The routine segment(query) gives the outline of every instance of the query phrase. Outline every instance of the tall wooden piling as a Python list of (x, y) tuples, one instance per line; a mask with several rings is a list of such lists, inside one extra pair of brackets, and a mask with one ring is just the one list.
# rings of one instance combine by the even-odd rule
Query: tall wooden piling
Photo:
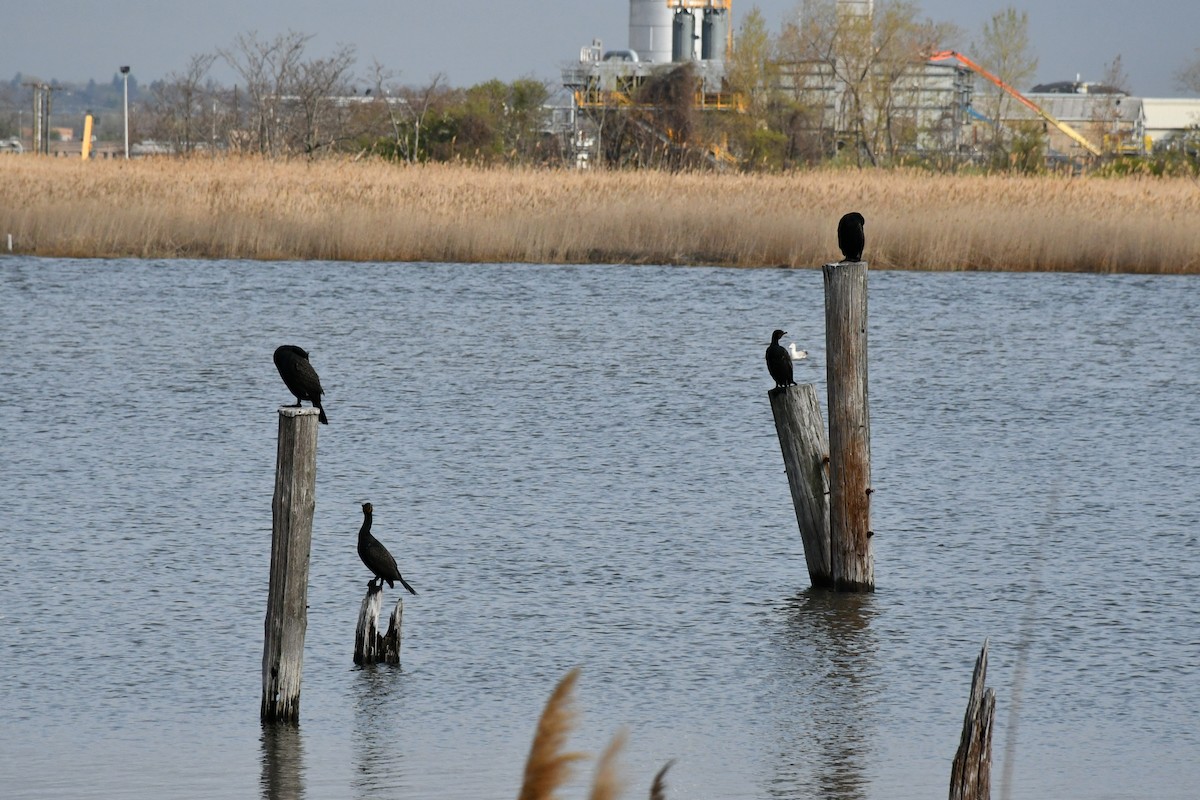
[(874, 578), (870, 515), (870, 435), (867, 368), (867, 262), (828, 263), (823, 269), (825, 291), (830, 462), (830, 528), (831, 560), (834, 588), (841, 591), (874, 591)]
[(810, 383), (773, 389), (768, 392), (811, 582), (814, 587), (829, 588), (834, 586), (830, 555), (828, 447), (816, 390)]
[(988, 643), (986, 639), (974, 668), (971, 688), (959, 746), (953, 761), (949, 795), (950, 800), (989, 800), (990, 794), (991, 742), (996, 699), (994, 690), (985, 687), (988, 650)]
[(262, 676), (263, 684), (260, 717), (263, 722), (298, 722), (304, 640), (307, 621), (307, 592), (312, 524), (315, 504), (316, 450), (319, 411), (314, 408), (284, 407), (279, 409), (276, 479), (272, 507), (272, 542), (269, 592), (265, 622)]
[(382, 586), (378, 589), (369, 588), (362, 602), (356, 629), (354, 659), (355, 664), (381, 663), (400, 664), (401, 633), (403, 612), (403, 599), (398, 598), (391, 614), (387, 634), (380, 633), (378, 622), (382, 607)]

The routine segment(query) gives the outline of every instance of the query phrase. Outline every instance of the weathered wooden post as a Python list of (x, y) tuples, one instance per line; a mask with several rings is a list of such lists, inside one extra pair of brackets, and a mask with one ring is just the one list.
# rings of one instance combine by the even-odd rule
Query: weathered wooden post
[(356, 628), (354, 664), (381, 663), (400, 664), (401, 633), (403, 610), (403, 599), (398, 598), (391, 615), (387, 634), (379, 633), (378, 621), (382, 608), (382, 585), (377, 590), (370, 586), (362, 603)]
[(985, 687), (988, 645), (986, 639), (975, 665), (968, 704), (966, 709), (960, 743), (953, 762), (949, 796), (950, 800), (989, 800), (990, 792), (991, 741), (995, 708), (995, 691)]
[(282, 407), (279, 411), (276, 481), (272, 505), (273, 526), (269, 591), (266, 617), (262, 674), (263, 684), (260, 717), (263, 722), (298, 722), (304, 641), (307, 619), (307, 588), (313, 515), (315, 506), (315, 487), (318, 408)]
[(830, 528), (831, 562), (834, 588), (841, 591), (874, 591), (874, 579), (870, 516), (870, 435), (867, 369), (867, 263), (845, 261), (824, 265), (823, 270), (825, 289), (830, 462)]
[(811, 384), (801, 384), (768, 390), (769, 396), (811, 581), (813, 587), (828, 588), (834, 586), (830, 556), (828, 453), (825, 431), (815, 387)]

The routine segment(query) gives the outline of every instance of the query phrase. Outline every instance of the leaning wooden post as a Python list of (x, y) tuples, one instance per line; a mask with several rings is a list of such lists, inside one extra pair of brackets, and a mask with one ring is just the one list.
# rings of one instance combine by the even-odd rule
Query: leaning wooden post
[(791, 493), (796, 519), (799, 527), (811, 583), (815, 588), (831, 588), (834, 584), (831, 568), (829, 514), (828, 447), (815, 386), (811, 384), (799, 384), (768, 391)]
[(403, 599), (398, 598), (391, 615), (387, 634), (380, 634), (378, 623), (382, 607), (382, 587), (375, 589), (370, 586), (362, 602), (356, 629), (354, 663), (360, 665), (370, 663), (379, 663), (400, 664), (401, 633), (403, 610)]
[(991, 743), (995, 706), (995, 691), (985, 687), (988, 646), (986, 639), (975, 665), (970, 693), (959, 746), (953, 762), (949, 796), (950, 800), (988, 800), (990, 796)]
[(279, 411), (276, 481), (272, 505), (273, 521), (270, 578), (266, 618), (262, 674), (263, 686), (260, 715), (262, 722), (298, 722), (304, 640), (307, 620), (307, 588), (313, 515), (315, 506), (316, 449), (319, 411), (314, 408), (283, 407)]
[(825, 290), (827, 382), (830, 436), (830, 532), (833, 586), (839, 591), (874, 591), (874, 579), (870, 516), (870, 436), (867, 369), (867, 262), (828, 263), (823, 268)]

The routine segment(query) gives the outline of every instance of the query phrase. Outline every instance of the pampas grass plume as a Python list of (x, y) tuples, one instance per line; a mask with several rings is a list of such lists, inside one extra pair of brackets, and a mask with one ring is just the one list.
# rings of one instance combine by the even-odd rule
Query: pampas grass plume
[(650, 793), (650, 800), (666, 800), (666, 792), (665, 775), (674, 762), (670, 760), (662, 767), (656, 775), (653, 781)]
[(585, 756), (581, 753), (564, 751), (566, 740), (574, 724), (575, 716), (572, 692), (580, 671), (577, 666), (562, 678), (551, 695), (540, 718), (526, 765), (519, 800), (554, 800), (556, 791), (570, 778), (572, 764)]
[(589, 800), (616, 800), (624, 786), (617, 767), (617, 758), (627, 739), (627, 733), (622, 729), (618, 731), (600, 757), (598, 761)]

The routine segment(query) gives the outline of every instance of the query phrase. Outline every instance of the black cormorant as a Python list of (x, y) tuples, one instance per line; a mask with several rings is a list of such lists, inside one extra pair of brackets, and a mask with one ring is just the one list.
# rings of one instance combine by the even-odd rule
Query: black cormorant
[(319, 411), (319, 421), (328, 425), (328, 420), (322, 406), (321, 397), (323, 393), (319, 377), (309, 361), (308, 353), (303, 349), (294, 345), (284, 345), (277, 348), (274, 353), (274, 362), (284, 382), (297, 399), (295, 406), (300, 406), (302, 400), (309, 400)]
[(765, 358), (770, 375), (774, 380), (777, 388), (794, 385), (792, 359), (787, 349), (779, 344), (779, 340), (787, 331), (776, 329), (772, 335), (772, 343), (766, 348)]
[[(363, 503), (362, 508), (364, 519), (359, 532), (357, 551), (362, 561), (374, 574), (382, 586), (382, 582), (386, 581), (389, 587), (394, 587), (394, 581), (399, 581), (407, 591), (416, 596), (416, 591), (404, 580), (399, 571), (395, 560), (385, 547), (371, 534), (373, 507), (371, 503)], [(374, 579), (368, 583), (373, 589)]]
[(839, 222), (838, 229), (838, 245), (843, 254), (845, 261), (858, 262), (862, 260), (862, 254), (865, 246), (864, 217), (859, 212), (851, 212), (843, 216)]

